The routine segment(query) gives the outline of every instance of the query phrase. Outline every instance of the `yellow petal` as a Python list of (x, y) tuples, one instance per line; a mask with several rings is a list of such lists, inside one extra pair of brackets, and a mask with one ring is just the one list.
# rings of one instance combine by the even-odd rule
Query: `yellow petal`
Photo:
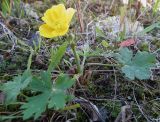
[(52, 9), (48, 9), (44, 14), (44, 16), (42, 18), (43, 21), (51, 27), (55, 26), (53, 24), (54, 19), (53, 21), (52, 16), (53, 10)]
[(47, 38), (51, 38), (59, 36), (61, 36), (65, 35), (68, 31), (69, 26), (62, 28), (61, 28), (57, 30), (55, 30), (50, 27), (46, 24), (42, 24), (44, 25), (41, 25), (39, 29), (40, 33), (40, 35)]
[(66, 9), (64, 5), (62, 4), (57, 5), (52, 6), (52, 8), (51, 8), (53, 13), (52, 14), (53, 19), (60, 19), (66, 16)]
[(48, 26), (47, 24), (44, 24), (39, 27), (40, 35), (47, 38), (52, 38), (53, 36), (52, 31), (53, 33), (53, 29)]
[(76, 11), (76, 10), (72, 8), (68, 8), (67, 11), (67, 19), (68, 23), (70, 23), (73, 16)]
[(68, 25), (64, 25), (64, 27), (62, 28), (56, 29), (56, 30), (51, 33), (54, 33), (58, 35), (58, 36), (62, 36), (66, 34), (68, 32), (69, 26)]
[(71, 8), (70, 8), (66, 10), (65, 6), (62, 4), (58, 4), (60, 5), (51, 6), (53, 7), (49, 9), (45, 12), (43, 18), (42, 16), (42, 20), (46, 23), (42, 25), (41, 25), (39, 29), (40, 33), (40, 35), (48, 38), (52, 38), (58, 36), (62, 36), (66, 34), (69, 28), (69, 24), (75, 12), (75, 9)]
[(43, 17), (42, 18), (43, 21), (48, 25), (53, 28), (54, 28), (55, 24), (56, 26), (57, 21), (64, 20), (64, 19), (66, 16), (66, 10), (64, 5), (62, 4), (58, 4), (60, 5), (51, 6), (53, 7), (49, 9), (45, 12)]

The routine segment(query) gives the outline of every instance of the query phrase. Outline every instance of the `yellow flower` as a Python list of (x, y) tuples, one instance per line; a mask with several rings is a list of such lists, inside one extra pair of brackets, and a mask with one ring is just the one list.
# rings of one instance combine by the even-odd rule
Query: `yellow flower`
[(55, 5), (53, 6), (45, 12), (43, 18), (42, 16), (42, 20), (46, 23), (44, 24), (43, 24), (39, 27), (40, 35), (44, 37), (51, 38), (59, 36), (61, 36), (65, 35), (68, 31), (71, 20), (75, 12), (75, 9), (71, 8), (66, 9), (64, 5), (62, 4), (58, 4), (60, 5)]

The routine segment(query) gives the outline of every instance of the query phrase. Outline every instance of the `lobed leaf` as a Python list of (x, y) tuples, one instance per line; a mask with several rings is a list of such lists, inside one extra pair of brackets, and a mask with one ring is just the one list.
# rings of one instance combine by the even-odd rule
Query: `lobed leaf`
[(34, 116), (34, 119), (36, 119), (45, 111), (47, 107), (50, 108), (58, 109), (62, 109), (64, 108), (66, 103), (68, 100), (68, 96), (66, 93), (66, 89), (71, 87), (73, 85), (74, 81), (74, 80), (69, 78), (67, 75), (61, 74), (60, 74), (55, 82), (54, 86), (51, 81), (51, 73), (45, 71), (41, 73), (41, 76), (36, 76), (34, 77), (32, 82), (29, 84), (29, 88), (31, 91), (39, 93), (38, 95), (31, 97), (27, 100), (27, 103), (23, 104), (21, 108), (23, 111), (23, 118), (24, 120), (29, 118), (33, 116)]
[(51, 62), (48, 68), (48, 72), (51, 72), (60, 62), (62, 58), (65, 53), (66, 49), (68, 45), (67, 41), (66, 43), (65, 41), (54, 54), (52, 52), (51, 58)]
[(63, 109), (65, 106), (66, 100), (66, 96), (64, 92), (62, 91), (58, 92), (57, 90), (55, 93), (53, 93), (50, 99), (48, 106), (49, 108), (53, 108), (54, 107), (56, 109)]
[(71, 87), (74, 83), (74, 79), (70, 79), (67, 75), (63, 74), (60, 74), (57, 79), (55, 85), (56, 90), (57, 89), (60, 89), (65, 90)]
[(19, 76), (15, 77), (13, 81), (9, 81), (9, 82), (3, 84), (1, 88), (2, 90), (6, 95), (6, 100), (5, 98), (6, 103), (15, 102), (17, 98), (18, 95), (20, 94), (21, 90), (25, 89), (28, 85), (32, 79), (31, 73), (30, 70), (26, 70), (22, 75), (23, 76)]
[(50, 91), (48, 90), (49, 91), (44, 91), (42, 94), (28, 98), (28, 102), (21, 106), (21, 109), (25, 110), (23, 112), (23, 118), (24, 120), (28, 119), (32, 116), (34, 116), (34, 119), (37, 119), (46, 109), (46, 105), (50, 96)]
[(136, 78), (141, 79), (139, 80), (149, 79), (151, 75), (151, 73), (150, 68), (154, 66), (156, 61), (156, 59), (155, 55), (144, 51), (144, 52), (139, 51), (134, 55), (136, 56), (133, 56), (133, 52), (127, 48), (121, 48), (119, 54), (117, 56), (118, 61), (123, 64), (122, 71), (125, 75), (125, 76), (131, 80), (134, 80)]

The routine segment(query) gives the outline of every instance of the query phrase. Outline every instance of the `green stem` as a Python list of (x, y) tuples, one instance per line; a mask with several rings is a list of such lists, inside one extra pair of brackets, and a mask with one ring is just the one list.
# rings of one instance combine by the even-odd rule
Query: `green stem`
[(88, 63), (85, 65), (89, 66), (93, 65), (102, 66), (109, 66), (114, 67), (112, 66), (118, 67), (122, 66), (118, 64), (109, 64), (97, 63)]
[(69, 110), (73, 109), (80, 108), (80, 104), (75, 104), (73, 105), (67, 106), (62, 110)]
[(80, 59), (79, 56), (76, 51), (76, 46), (74, 42), (72, 44), (71, 42), (71, 47), (74, 55), (77, 67), (77, 72), (80, 73), (81, 73)]
[(32, 62), (33, 50), (34, 49), (30, 48), (30, 53), (31, 51), (29, 58), (28, 59), (27, 70), (31, 70), (30, 69)]

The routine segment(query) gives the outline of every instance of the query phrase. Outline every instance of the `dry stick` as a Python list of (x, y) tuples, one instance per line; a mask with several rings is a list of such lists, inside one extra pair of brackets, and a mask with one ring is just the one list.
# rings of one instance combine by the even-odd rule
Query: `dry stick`
[[(104, 72), (108, 73), (109, 72), (117, 72), (119, 70), (92, 70), (92, 72), (102, 72), (100, 73)], [(86, 71), (88, 71), (87, 69)]]
[[(142, 13), (139, 13), (135, 21), (138, 21), (139, 18), (144, 15), (147, 11), (146, 7), (143, 11), (140, 12)], [(137, 0), (137, 2), (138, 2), (138, 1)], [(136, 11), (137, 11), (137, 10), (136, 9)], [(134, 25), (133, 24), (133, 26), (134, 26)], [(137, 28), (138, 28), (138, 27), (137, 26)]]
[(130, 106), (129, 105), (125, 105), (127, 106), (123, 106), (121, 109), (122, 113), (122, 122), (126, 122), (126, 116), (127, 112), (126, 114), (128, 108), (129, 110), (130, 108)]
[(9, 16), (11, 13), (13, 4), (13, 0), (10, 0), (10, 5), (9, 12)]
[(139, 108), (139, 109), (141, 113), (145, 118), (147, 121), (148, 122), (150, 122), (150, 120), (147, 116), (143, 111), (141, 108), (141, 106), (139, 105), (135, 96), (135, 94), (134, 90), (135, 86), (134, 85), (133, 92), (133, 96), (138, 108)]
[(109, 9), (110, 10), (111, 10), (115, 1), (116, 0), (113, 0)]
[(113, 67), (114, 75), (115, 79), (114, 92), (115, 92), (114, 99), (116, 99), (117, 95), (117, 86), (118, 86), (116, 73), (114, 72), (116, 72), (114, 66)]
[(55, 114), (54, 112), (51, 117), (49, 122), (53, 122), (53, 121)]
[(117, 95), (117, 91), (118, 85), (116, 73), (115, 66), (119, 66), (114, 64), (113, 63), (111, 60), (107, 59), (111, 64), (113, 67), (114, 77), (115, 81), (114, 90), (114, 99), (116, 99)]
[[(77, 78), (77, 84), (82, 90), (82, 86), (79, 80), (79, 78)], [(87, 97), (87, 96), (85, 92), (83, 91), (82, 91), (85, 97), (86, 99)]]
[(82, 12), (85, 12), (88, 7), (89, 3), (89, 1), (87, 0), (85, 1), (86, 3), (84, 7)]
[(77, 13), (78, 19), (78, 20), (80, 24), (81, 33), (85, 32), (84, 31), (84, 25), (82, 16), (81, 11), (81, 9), (80, 0), (78, 0), (76, 4), (77, 11), (78, 15)]
[(3, 21), (4, 19), (5, 21), (5, 19), (2, 14), (0, 10), (0, 23), (2, 18)]
[(115, 121), (116, 122), (126, 122), (126, 118), (127, 120), (126, 116), (127, 112), (126, 114), (128, 108), (129, 109), (130, 109), (130, 105), (126, 105), (121, 107), (121, 111), (118, 115)]

